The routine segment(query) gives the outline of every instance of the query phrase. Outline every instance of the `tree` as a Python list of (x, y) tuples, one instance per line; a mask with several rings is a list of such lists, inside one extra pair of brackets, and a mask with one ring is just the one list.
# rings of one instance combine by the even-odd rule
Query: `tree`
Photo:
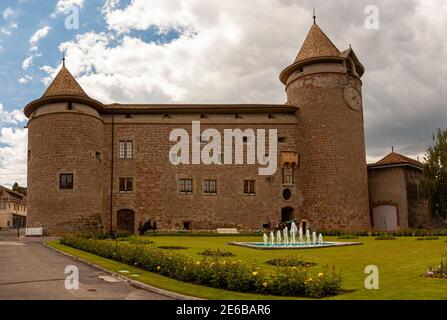
[(424, 167), (424, 177), (422, 181), (422, 186), (426, 197), (428, 201), (429, 209), (432, 216), (447, 219), (447, 130), (442, 130), (440, 129), (433, 135), (434, 145), (427, 150), (425, 158), (426, 164)]
[(17, 182), (15, 183), (14, 184), (12, 188), (13, 191), (21, 194), (26, 196), (27, 194), (27, 188), (23, 187), (20, 187), (18, 183)]

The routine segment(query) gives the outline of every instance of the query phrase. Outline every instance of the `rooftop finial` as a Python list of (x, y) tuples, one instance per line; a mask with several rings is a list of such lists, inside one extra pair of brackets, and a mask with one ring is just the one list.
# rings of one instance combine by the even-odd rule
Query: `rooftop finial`
[(394, 146), (392, 146), (392, 151), (394, 154)]
[(64, 48), (63, 53), (62, 61), (63, 63), (63, 67), (65, 67), (65, 63), (66, 59), (65, 56), (66, 58), (66, 51)]
[(316, 22), (316, 8), (314, 5), (313, 10), (313, 19), (315, 25)]

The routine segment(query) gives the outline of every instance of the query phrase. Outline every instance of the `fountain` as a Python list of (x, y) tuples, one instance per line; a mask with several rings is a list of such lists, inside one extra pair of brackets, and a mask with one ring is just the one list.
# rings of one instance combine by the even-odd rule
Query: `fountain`
[[(332, 247), (347, 246), (360, 245), (363, 243), (355, 242), (324, 242), (322, 233), (312, 232), (308, 229), (306, 231), (305, 240), (303, 236), (303, 230), (300, 226), (299, 230), (296, 225), (292, 222), (290, 232), (286, 226), (282, 231), (280, 230), (276, 231), (276, 239), (275, 236), (275, 232), (271, 230), (270, 236), (266, 233), (263, 234), (263, 242), (234, 242), (229, 244), (233, 245), (247, 247), (257, 249), (262, 249), (266, 250), (271, 249), (311, 249)], [(298, 231), (299, 242), (296, 241), (296, 232)], [(290, 233), (290, 239), (288, 238)]]

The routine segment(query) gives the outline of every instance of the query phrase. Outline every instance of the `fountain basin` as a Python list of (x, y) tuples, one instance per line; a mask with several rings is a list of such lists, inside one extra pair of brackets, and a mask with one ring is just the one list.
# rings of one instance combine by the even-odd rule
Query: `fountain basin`
[(362, 245), (364, 243), (358, 242), (325, 242), (321, 244), (302, 243), (288, 244), (283, 243), (279, 244), (266, 244), (262, 242), (232, 242), (228, 244), (231, 245), (250, 248), (260, 250), (292, 250), (315, 249), (350, 246)]

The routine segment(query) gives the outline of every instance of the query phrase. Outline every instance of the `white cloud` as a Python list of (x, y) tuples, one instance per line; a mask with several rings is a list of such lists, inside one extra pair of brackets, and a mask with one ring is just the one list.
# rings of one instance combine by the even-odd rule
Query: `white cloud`
[[(67, 49), (67, 65), (90, 95), (104, 102), (151, 103), (285, 103), (284, 87), (278, 80), (279, 72), (293, 60), (312, 23), (312, 7), (315, 1), (273, 0), (207, 0), (134, 0), (124, 7), (119, 0), (106, 0), (103, 10), (108, 32), (104, 33), (89, 32), (80, 35), (73, 41), (62, 44), (60, 49)], [(366, 69), (364, 84), (365, 118), (369, 158), (374, 160), (389, 152), (392, 144), (403, 154), (420, 155), (431, 142), (431, 132), (438, 127), (445, 127), (447, 91), (437, 75), (447, 74), (447, 66), (444, 62), (447, 52), (443, 31), (447, 29), (447, 4), (438, 1), (418, 0), (375, 1), (380, 10), (381, 28), (376, 31), (366, 30), (364, 10), (369, 1), (338, 0), (325, 2), (318, 10), (318, 23), (340, 50), (346, 49), (350, 42)], [(148, 41), (129, 31), (142, 31), (147, 34), (152, 27), (164, 34), (168, 31), (178, 31), (178, 38), (168, 42)], [(48, 81), (57, 68), (47, 66)], [(397, 11), (400, 19), (395, 19)]]
[(79, 8), (79, 9), (83, 8), (84, 4), (84, 0), (59, 0), (56, 5), (55, 9), (52, 15), (54, 17), (60, 14), (63, 14), (68, 12), (75, 6)]
[(2, 15), (4, 19), (7, 19), (11, 17), (15, 17), (17, 15), (17, 11), (11, 8), (12, 7), (8, 7), (3, 11), (3, 14)]
[(29, 41), (30, 47), (30, 51), (34, 52), (38, 51), (38, 47), (39, 41), (47, 36), (51, 29), (51, 27), (47, 26), (45, 26), (35, 32), (31, 37)]
[(25, 84), (33, 80), (33, 77), (29, 75), (26, 75), (18, 79), (18, 82), (21, 84)]
[(17, 124), (25, 122), (27, 118), (26, 117), (22, 111), (18, 110), (14, 110), (10, 112), (6, 111), (4, 108), (3, 104), (0, 103), (0, 126), (9, 125), (17, 125)]
[(22, 185), (26, 185), (26, 173), (27, 141), (27, 130), (19, 127), (19, 126), (25, 123), (27, 119), (21, 110), (14, 110), (10, 112), (6, 111), (0, 102), (0, 185), (11, 186), (15, 181)]
[[(67, 64), (72, 72), (78, 75), (80, 83), (86, 88), (96, 88), (89, 94), (105, 102), (187, 102), (191, 103), (198, 102), (285, 102), (284, 89), (277, 78), (281, 69), (292, 61), (298, 50), (295, 39), (300, 39), (300, 31), (310, 28), (308, 21), (290, 21), (286, 16), (306, 16), (305, 11), (297, 5), (255, 0), (203, 1), (195, 0), (147, 1), (135, 0), (126, 8), (118, 9), (109, 1), (104, 12), (110, 32), (106, 34), (90, 32), (77, 37), (75, 41), (63, 44), (60, 49), (67, 49)], [(156, 27), (162, 32), (176, 29), (180, 37), (168, 43), (150, 42), (125, 34), (122, 38), (114, 32), (125, 33), (130, 30), (144, 30)]]
[(17, 181), (20, 185), (26, 185), (27, 183), (26, 179), (27, 163), (27, 130), (25, 129), (14, 127), (16, 128), (0, 128), (0, 184), (5, 186), (10, 187)]
[(22, 69), (26, 70), (30, 67), (31, 67), (33, 63), (34, 55), (32, 55), (28, 57), (23, 61), (22, 65)]

